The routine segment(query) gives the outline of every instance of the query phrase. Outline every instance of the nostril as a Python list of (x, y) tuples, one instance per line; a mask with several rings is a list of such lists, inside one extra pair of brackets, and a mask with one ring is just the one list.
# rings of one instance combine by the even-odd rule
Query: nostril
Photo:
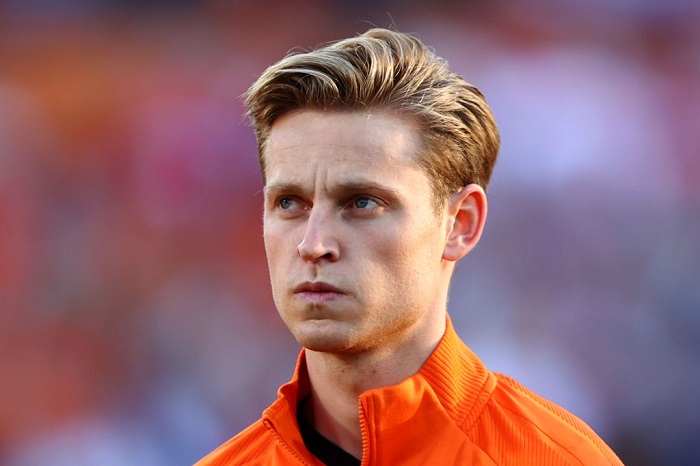
[(332, 261), (336, 260), (338, 255), (338, 249), (334, 242), (330, 241), (320, 242), (311, 242), (305, 239), (297, 246), (297, 252), (300, 258), (304, 261), (313, 262), (321, 260)]

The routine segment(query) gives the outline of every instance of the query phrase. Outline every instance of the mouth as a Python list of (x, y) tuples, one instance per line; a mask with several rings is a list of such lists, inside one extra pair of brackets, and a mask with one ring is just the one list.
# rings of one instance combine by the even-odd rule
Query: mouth
[(296, 287), (294, 290), (294, 293), (303, 293), (308, 292), (317, 293), (321, 293), (325, 292), (342, 294), (341, 290), (331, 285), (324, 282), (304, 282)]
[(296, 287), (293, 293), (296, 298), (312, 303), (322, 303), (332, 301), (341, 297), (344, 295), (343, 291), (331, 285), (324, 282), (304, 282)]

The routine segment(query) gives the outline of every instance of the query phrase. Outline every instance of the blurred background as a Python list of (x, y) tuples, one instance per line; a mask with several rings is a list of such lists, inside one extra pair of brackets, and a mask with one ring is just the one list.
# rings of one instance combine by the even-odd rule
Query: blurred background
[(480, 246), (461, 262), (453, 283), (449, 308), (459, 333), (492, 370), (507, 373), (588, 421), (628, 465), (700, 465), (700, 182), (700, 2), (677, 0), (558, 2), (554, 0), (424, 1), (258, 0), (254, 1), (0, 0), (0, 464), (10, 466), (59, 465), (188, 465), (257, 419), (291, 375), (299, 348), (280, 321), (271, 300), (261, 237), (261, 186), (253, 134), (244, 119), (240, 96), (265, 68), (292, 50), (304, 50), (378, 26), (416, 33), (488, 97), (502, 132), (502, 150), (490, 188), (490, 217)]

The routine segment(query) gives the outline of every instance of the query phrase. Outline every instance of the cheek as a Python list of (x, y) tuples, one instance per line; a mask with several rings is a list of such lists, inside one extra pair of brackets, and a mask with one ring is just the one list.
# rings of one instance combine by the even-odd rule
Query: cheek
[(279, 232), (266, 226), (264, 229), (264, 234), (263, 238), (268, 267), (274, 291), (274, 287), (276, 278), (284, 268), (285, 258), (288, 254), (285, 254), (284, 235), (279, 234)]
[(402, 264), (411, 264), (423, 262), (430, 262), (441, 257), (444, 244), (440, 235), (440, 229), (438, 226), (427, 225), (422, 228), (407, 228), (389, 237), (385, 243), (385, 249), (390, 252), (396, 262)]
[(270, 222), (265, 222), (263, 230), (263, 240), (270, 278), (273, 289), (273, 293), (279, 292), (281, 293), (294, 272), (294, 268), (298, 266), (297, 262), (299, 259), (297, 247), (301, 241), (299, 238), (299, 229), (291, 225), (285, 223), (272, 221)]
[(414, 277), (419, 276), (427, 272), (428, 258), (432, 255), (429, 251), (430, 247), (421, 237), (406, 237), (399, 233), (386, 237), (382, 242), (367, 250), (367, 267), (364, 272), (367, 277), (381, 278), (392, 291), (401, 288), (405, 288), (407, 283), (414, 283)]
[(438, 227), (434, 229), (420, 232), (393, 245), (386, 258), (387, 268), (386, 272), (394, 285), (403, 288), (405, 292), (411, 293), (429, 285), (432, 280), (433, 275), (438, 274), (441, 267), (442, 255), (444, 247), (441, 241)]
[(276, 255), (272, 255), (282, 252), (283, 248), (289, 246), (285, 243), (289, 241), (289, 228), (286, 233), (285, 230), (280, 223), (279, 221), (264, 219), (263, 226), (263, 239), (266, 253), (268, 257), (268, 262), (271, 257), (277, 259)]

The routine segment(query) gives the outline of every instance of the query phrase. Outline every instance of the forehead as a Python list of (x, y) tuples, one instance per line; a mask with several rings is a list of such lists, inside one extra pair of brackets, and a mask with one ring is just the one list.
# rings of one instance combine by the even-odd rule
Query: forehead
[(421, 150), (421, 138), (418, 129), (410, 119), (381, 111), (329, 111), (301, 110), (284, 115), (275, 122), (271, 129), (265, 149), (265, 177), (268, 181), (281, 170), (325, 167), (329, 169), (350, 165), (360, 169), (369, 167), (376, 171), (400, 170), (406, 167), (418, 167), (417, 161)]

